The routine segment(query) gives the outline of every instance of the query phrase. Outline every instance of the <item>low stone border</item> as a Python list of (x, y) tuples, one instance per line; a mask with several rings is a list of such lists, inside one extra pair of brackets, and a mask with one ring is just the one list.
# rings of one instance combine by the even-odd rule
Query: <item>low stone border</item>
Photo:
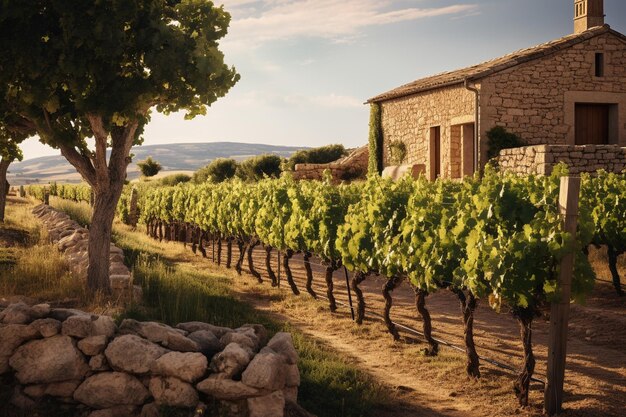
[[(82, 279), (87, 279), (87, 268), (89, 263), (88, 254), (88, 247), (89, 231), (70, 218), (66, 213), (55, 209), (47, 205), (42, 204), (32, 210), (33, 214), (41, 220), (46, 228), (51, 242), (56, 244), (69, 262), (71, 272)], [(124, 263), (124, 255), (122, 249), (110, 244), (110, 266), (109, 270), (111, 287), (117, 293), (126, 291), (132, 288), (131, 274), (128, 268)]]
[(263, 326), (250, 324), (234, 329), (198, 322), (181, 323), (174, 328), (157, 322), (143, 322), (127, 319), (118, 327), (111, 317), (92, 315), (78, 310), (50, 308), (47, 304), (29, 306), (23, 303), (13, 303), (0, 312), (0, 375), (11, 376), (11, 405), (20, 409), (36, 409), (43, 399), (50, 397), (72, 409), (77, 416), (97, 417), (158, 416), (160, 405), (196, 410), (196, 415), (202, 415), (208, 404), (218, 404), (220, 416), (241, 417), (312, 416), (297, 405), (297, 399), (300, 376), (297, 364), (298, 356), (289, 333), (278, 333), (268, 341), (268, 333)]

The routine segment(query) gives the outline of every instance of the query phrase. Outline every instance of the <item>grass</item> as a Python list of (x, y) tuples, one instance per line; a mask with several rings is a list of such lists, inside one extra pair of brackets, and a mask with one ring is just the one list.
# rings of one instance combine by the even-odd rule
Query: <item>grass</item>
[[(41, 301), (71, 298), (83, 299), (85, 294), (84, 287), (80, 281), (70, 275), (67, 263), (54, 245), (48, 243), (46, 233), (41, 229), (41, 225), (30, 212), (32, 205), (23, 200), (15, 200), (20, 203), (7, 204), (6, 222), (0, 229), (0, 240), (9, 236), (13, 238), (11, 243), (0, 246), (0, 296), (27, 296)], [(22, 236), (18, 241), (14, 236)]]
[(66, 200), (58, 197), (50, 196), (50, 206), (66, 213), (72, 219), (84, 227), (88, 227), (91, 223), (92, 209), (88, 203), (84, 202), (75, 202), (70, 200)]
[[(291, 333), (300, 358), (301, 383), (299, 401), (301, 405), (319, 417), (357, 417), (374, 416), (372, 409), (388, 403), (388, 392), (370, 376), (357, 368), (351, 360), (303, 334), (288, 324), (271, 318), (236, 297), (233, 291), (233, 277), (216, 270), (204, 263), (200, 266), (189, 249), (185, 250), (180, 243), (159, 242), (146, 236), (142, 229), (136, 230), (117, 222), (114, 226), (113, 238), (116, 245), (124, 250), (127, 263), (133, 267), (135, 283), (141, 285), (143, 290), (143, 299), (141, 305), (130, 305), (116, 317), (118, 321), (128, 317), (143, 320), (155, 320), (172, 325), (181, 322), (199, 320), (222, 326), (237, 327), (247, 323), (261, 323), (272, 333), (286, 331)], [(87, 204), (51, 199), (51, 205), (66, 212), (72, 218), (82, 224), (89, 217), (90, 209)]]

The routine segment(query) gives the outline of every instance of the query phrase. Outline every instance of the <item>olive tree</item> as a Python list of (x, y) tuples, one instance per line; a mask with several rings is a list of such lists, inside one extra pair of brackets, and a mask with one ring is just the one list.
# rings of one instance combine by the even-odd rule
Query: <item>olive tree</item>
[(22, 125), (36, 131), (42, 142), (58, 149), (92, 187), (95, 197), (89, 242), (88, 288), (109, 292), (109, 246), (115, 209), (123, 187), (132, 146), (141, 144), (141, 134), (153, 111), (166, 114), (185, 110), (187, 119), (206, 114), (208, 106), (227, 93), (239, 78), (234, 68), (226, 65), (218, 41), (226, 35), (231, 16), (224, 9), (204, 0), (103, 0), (95, 2), (75, 1), (23, 0), (3, 2), (0, 12), (0, 76), (8, 89), (3, 99), (22, 119)]
[(155, 160), (150, 156), (144, 160), (137, 163), (138, 168), (144, 177), (152, 177), (158, 174), (162, 170), (162, 166)]
[(11, 130), (11, 125), (7, 116), (3, 116), (0, 122), (0, 223), (4, 222), (6, 199), (8, 192), (7, 174), (9, 166), (13, 161), (22, 159), (22, 154), (19, 145), (29, 134)]

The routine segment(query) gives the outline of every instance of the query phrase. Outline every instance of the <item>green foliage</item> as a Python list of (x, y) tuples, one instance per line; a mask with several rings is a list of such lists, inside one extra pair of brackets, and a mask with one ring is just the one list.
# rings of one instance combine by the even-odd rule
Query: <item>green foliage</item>
[(401, 165), (405, 160), (407, 152), (406, 146), (404, 142), (397, 140), (389, 143), (388, 148), (389, 154), (389, 158), (392, 165)]
[(192, 177), (186, 174), (182, 173), (176, 173), (178, 174), (173, 174), (163, 177), (158, 180), (159, 185), (164, 186), (174, 186), (181, 183), (186, 183), (191, 181)]
[(380, 104), (372, 102), (370, 111), (369, 132), (369, 157), (368, 170), (370, 174), (380, 174), (382, 171), (382, 148), (383, 136), (382, 131), (381, 108)]
[(193, 176), (193, 182), (199, 184), (208, 181), (214, 183), (219, 183), (234, 177), (236, 173), (238, 166), (237, 162), (233, 159), (228, 158), (217, 158), (211, 162), (211, 163), (195, 172)]
[(273, 178), (279, 178), (282, 172), (281, 166), (282, 164), (282, 159), (280, 156), (272, 154), (265, 154), (250, 158), (244, 161), (238, 165), (236, 175), (244, 181), (258, 181), (266, 177)]
[(156, 175), (162, 170), (162, 166), (150, 156), (144, 160), (137, 163), (138, 168), (144, 177), (151, 177)]
[(306, 163), (317, 164), (323, 164), (333, 162), (347, 155), (345, 147), (340, 144), (334, 144), (311, 149), (301, 150), (294, 153), (285, 163), (284, 170), (294, 171), (296, 164), (302, 164)]
[(520, 137), (513, 133), (509, 132), (502, 126), (496, 126), (488, 131), (486, 134), (488, 139), (488, 151), (487, 155), (489, 159), (497, 157), (502, 149), (516, 148), (525, 146)]

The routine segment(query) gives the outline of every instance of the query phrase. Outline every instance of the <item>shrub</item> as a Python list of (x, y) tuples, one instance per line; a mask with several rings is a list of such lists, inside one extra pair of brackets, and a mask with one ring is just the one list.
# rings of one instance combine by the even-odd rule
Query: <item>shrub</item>
[(192, 177), (186, 174), (180, 173), (176, 174), (174, 174), (166, 176), (160, 179), (159, 178), (159, 183), (163, 186), (174, 186), (180, 183), (185, 183), (191, 181)]
[(501, 150), (520, 147), (524, 146), (524, 144), (520, 137), (513, 133), (509, 132), (502, 126), (496, 126), (486, 133), (488, 140), (488, 151), (487, 155), (489, 159), (496, 158)]
[(399, 140), (395, 140), (388, 144), (389, 158), (392, 165), (401, 165), (404, 161), (406, 157), (407, 151), (405, 143)]
[(265, 154), (250, 158), (244, 161), (238, 165), (236, 175), (243, 180), (248, 181), (257, 181), (262, 179), (265, 177), (276, 178), (280, 177), (282, 171), (281, 167), (283, 159), (280, 156), (272, 154)]
[(147, 177), (151, 177), (157, 175), (161, 171), (162, 167), (157, 161), (153, 160), (151, 156), (143, 161), (138, 162), (137, 165), (143, 176)]
[(195, 172), (193, 176), (193, 183), (202, 183), (208, 181), (214, 183), (222, 182), (235, 176), (238, 165), (234, 159), (219, 158), (212, 161), (211, 163)]
[(316, 148), (297, 151), (285, 162), (285, 170), (294, 170), (296, 164), (310, 163), (317, 164), (323, 164), (333, 162), (347, 155), (347, 152), (344, 146), (340, 144), (334, 144)]

